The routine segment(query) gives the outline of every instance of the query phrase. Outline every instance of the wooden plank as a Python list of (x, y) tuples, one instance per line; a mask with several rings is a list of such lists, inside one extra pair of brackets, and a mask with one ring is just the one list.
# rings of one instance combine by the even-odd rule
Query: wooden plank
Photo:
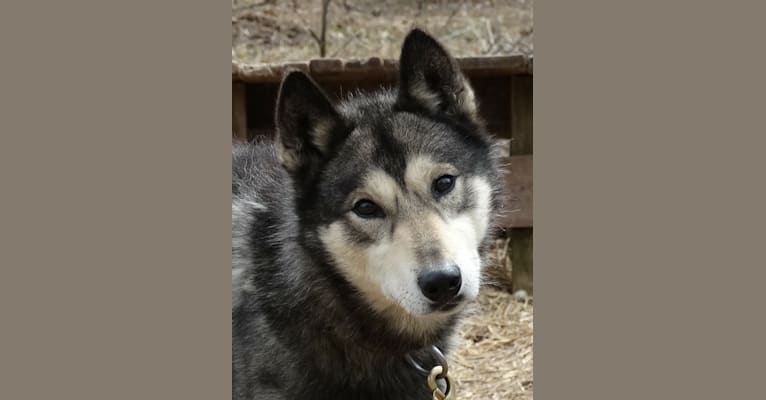
[(484, 57), (467, 57), (457, 58), (459, 64), (462, 70), (469, 76), (494, 76), (514, 74), (525, 74), (529, 73), (528, 66), (528, 57), (518, 54), (517, 55)]
[[(261, 134), (275, 129), (274, 124), (275, 111), (279, 85), (278, 83), (261, 83), (257, 84), (246, 84), (248, 129), (251, 133)], [(248, 138), (255, 138), (252, 134)]]
[(511, 245), (511, 269), (512, 291), (516, 293), (524, 290), (529, 296), (533, 296), (533, 228), (517, 228), (511, 230), (510, 247)]
[(498, 225), (501, 228), (527, 228), (533, 226), (533, 155), (524, 155), (522, 156), (512, 156), (507, 159), (509, 166), (505, 171), (505, 182), (508, 195), (502, 211)]
[[(532, 103), (533, 87), (532, 75), (516, 75), (511, 77), (511, 143), (510, 152), (511, 156), (528, 155), (533, 153), (533, 112)], [(533, 231), (532, 227), (511, 228), (510, 236), (512, 275), (513, 292), (525, 291), (528, 295), (533, 295)], [(531, 211), (533, 198), (529, 197), (529, 211)], [(531, 185), (531, 163), (529, 164), (530, 180)]]
[(264, 64), (254, 65), (238, 64), (234, 63), (232, 69), (232, 80), (250, 83), (280, 82), (286, 70), (300, 70), (309, 74), (309, 66), (308, 62), (298, 63), (278, 64)]
[(490, 133), (500, 138), (510, 139), (511, 127), (508, 115), (510, 107), (510, 76), (496, 75), (498, 76), (473, 77), (469, 79), (472, 86), (479, 105), (478, 110), (482, 119), (486, 122), (486, 126)]
[[(390, 80), (396, 78), (398, 71), (398, 61), (391, 59), (382, 59), (378, 57), (373, 57), (366, 59), (352, 59), (348, 60), (334, 59), (317, 59), (306, 62), (287, 64), (266, 64), (252, 65), (232, 63), (232, 80), (251, 83), (266, 82), (280, 82), (284, 73), (287, 69), (299, 69), (311, 74), (316, 80), (356, 80), (371, 79)], [(523, 54), (504, 56), (470, 57), (457, 58), (459, 65), (468, 77), (497, 76), (520, 74), (531, 74), (531, 59)]]
[(246, 142), (248, 138), (247, 125), (246, 87), (244, 83), (235, 83), (232, 84), (232, 135), (234, 141), (242, 142)]
[(533, 81), (531, 75), (516, 75), (511, 78), (511, 130), (512, 134), (511, 149), (511, 155), (533, 154), (533, 137), (532, 133), (533, 129), (533, 108), (532, 99), (533, 89), (532, 85)]
[(309, 62), (309, 71), (312, 76), (319, 76), (343, 70), (343, 61), (339, 59), (314, 59)]

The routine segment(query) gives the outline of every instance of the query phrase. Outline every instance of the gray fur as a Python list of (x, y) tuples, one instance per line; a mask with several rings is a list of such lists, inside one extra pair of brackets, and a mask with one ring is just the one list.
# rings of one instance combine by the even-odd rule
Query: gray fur
[[(431, 56), (431, 63), (402, 64), (402, 80), (420, 90), (417, 96), (410, 96), (405, 88), (355, 95), (334, 107), (308, 77), (296, 72), (287, 76), (280, 91), (277, 115), (278, 141), (235, 145), (232, 154), (232, 347), (233, 399), (287, 400), (292, 399), (357, 399), (424, 400), (432, 398), (425, 384), (426, 377), (407, 363), (404, 356), (410, 354), (422, 365), (430, 367), (436, 364), (426, 349), (434, 343), (447, 352), (460, 312), (454, 312), (428, 331), (417, 335), (396, 328), (392, 321), (372, 309), (353, 282), (341, 274), (318, 237), (321, 227), (348, 218), (347, 195), (360, 183), (365, 172), (377, 167), (402, 182), (408, 155), (421, 153), (456, 166), (464, 177), (480, 176), (492, 185), (491, 211), (496, 212), (500, 203), (501, 182), (497, 156), (490, 137), (475, 114), (475, 104), (466, 104), (459, 94), (471, 89), (444, 49), (425, 33), (415, 30), (405, 41), (402, 58), (405, 62), (413, 49)], [(471, 209), (473, 188), (468, 185), (452, 207), (457, 211)], [(363, 244), (373, 240), (368, 233), (348, 229), (344, 240)], [(418, 253), (426, 261), (437, 256), (427, 248)], [(488, 233), (480, 246), (484, 248), (491, 238)], [(423, 91), (433, 86), (434, 93), (424, 96)], [(438, 73), (432, 74), (427, 68), (436, 68)], [(417, 104), (425, 98), (431, 104)]]

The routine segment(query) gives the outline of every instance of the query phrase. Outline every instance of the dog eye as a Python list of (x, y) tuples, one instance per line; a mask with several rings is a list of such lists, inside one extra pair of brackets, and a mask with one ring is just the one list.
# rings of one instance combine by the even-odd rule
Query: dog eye
[(376, 204), (369, 200), (364, 199), (356, 202), (352, 210), (355, 214), (362, 218), (368, 219), (375, 218), (382, 218), (384, 215), (383, 210)]
[(456, 180), (455, 176), (449, 175), (444, 175), (433, 181), (432, 188), (433, 193), (435, 197), (439, 197), (444, 195), (450, 192), (453, 188)]

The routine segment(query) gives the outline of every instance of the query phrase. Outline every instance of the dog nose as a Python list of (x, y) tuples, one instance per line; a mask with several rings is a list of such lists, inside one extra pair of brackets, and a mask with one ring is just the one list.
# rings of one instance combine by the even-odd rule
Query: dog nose
[(443, 304), (454, 298), (461, 289), (462, 280), (459, 267), (452, 267), (452, 268), (426, 272), (422, 274), (418, 277), (418, 285), (425, 297), (439, 305)]

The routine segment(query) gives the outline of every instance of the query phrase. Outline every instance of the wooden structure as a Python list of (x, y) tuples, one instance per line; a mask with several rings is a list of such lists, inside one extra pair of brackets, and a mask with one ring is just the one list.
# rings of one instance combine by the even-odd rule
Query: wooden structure
[[(533, 59), (522, 55), (511, 56), (458, 58), (461, 68), (470, 81), (479, 102), (479, 110), (489, 130), (501, 140), (508, 140), (508, 161), (510, 165), (506, 180), (511, 196), (505, 205), (501, 226), (510, 230), (513, 277), (513, 290), (523, 290), (532, 295), (532, 228), (533, 224), (532, 165), (533, 146), (532, 123)], [(248, 141), (259, 135), (271, 135), (274, 129), (275, 102), (279, 84), (284, 72), (289, 69), (299, 69), (309, 74), (331, 97), (340, 98), (345, 93), (358, 90), (365, 91), (395, 85), (398, 77), (398, 65), (396, 60), (372, 58), (365, 60), (318, 59), (303, 63), (252, 66), (232, 64), (232, 128), (234, 141)]]

